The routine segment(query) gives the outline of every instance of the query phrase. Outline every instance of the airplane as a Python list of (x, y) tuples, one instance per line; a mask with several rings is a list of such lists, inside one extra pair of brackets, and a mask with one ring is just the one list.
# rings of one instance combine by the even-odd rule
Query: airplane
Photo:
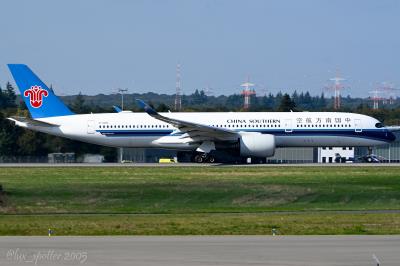
[(276, 148), (283, 147), (354, 147), (358, 146), (369, 147), (393, 142), (396, 138), (392, 131), (399, 130), (398, 127), (387, 127), (375, 118), (360, 114), (340, 112), (174, 112), (159, 113), (140, 99), (136, 101), (145, 112), (140, 113), (116, 109), (117, 113), (75, 114), (36, 76), (28, 66), (23, 64), (8, 64), (9, 69), (20, 91), (22, 97), (30, 113), (31, 118), (23, 117), (10, 117), (9, 120), (14, 121), (15, 125), (32, 130), (89, 143), (113, 147), (158, 148), (192, 152), (194, 161), (199, 163), (206, 162), (215, 162), (214, 152), (220, 151), (243, 158), (266, 158), (274, 155)]

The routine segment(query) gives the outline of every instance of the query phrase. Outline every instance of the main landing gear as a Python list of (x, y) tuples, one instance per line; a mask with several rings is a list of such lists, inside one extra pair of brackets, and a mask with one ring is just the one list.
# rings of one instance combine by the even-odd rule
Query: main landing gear
[(203, 153), (199, 154), (198, 154), (194, 156), (194, 161), (197, 163), (215, 163), (215, 157), (209, 154)]

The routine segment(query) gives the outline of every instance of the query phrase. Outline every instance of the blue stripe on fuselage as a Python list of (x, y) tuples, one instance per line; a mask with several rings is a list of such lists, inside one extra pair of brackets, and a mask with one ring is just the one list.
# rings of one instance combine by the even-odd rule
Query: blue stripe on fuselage
[(110, 136), (165, 136), (169, 135), (174, 131), (172, 130), (96, 130), (103, 135)]
[[(353, 129), (295, 129), (291, 132), (287, 132), (283, 129), (236, 129), (235, 131), (255, 132), (259, 132), (265, 134), (270, 134), (278, 136), (326, 136), (349, 137), (355, 137), (371, 139), (389, 142), (394, 141), (396, 138), (393, 133), (387, 130), (379, 129), (365, 129), (361, 132), (357, 132)], [(155, 136), (182, 135), (179, 132), (172, 134), (173, 130), (97, 130), (100, 134), (112, 137), (124, 136), (122, 137), (131, 136)]]

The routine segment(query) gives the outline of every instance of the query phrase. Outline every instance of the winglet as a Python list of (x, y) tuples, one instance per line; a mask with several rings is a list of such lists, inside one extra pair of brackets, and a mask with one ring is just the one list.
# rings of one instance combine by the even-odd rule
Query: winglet
[(158, 112), (151, 107), (143, 101), (139, 99), (136, 99), (137, 102), (140, 108), (145, 109), (143, 110), (151, 116), (159, 115)]

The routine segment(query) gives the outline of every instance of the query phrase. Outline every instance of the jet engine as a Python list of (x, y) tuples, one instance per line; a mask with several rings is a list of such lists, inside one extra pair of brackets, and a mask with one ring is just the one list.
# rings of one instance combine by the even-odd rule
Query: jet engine
[(240, 155), (243, 156), (266, 157), (274, 156), (275, 150), (275, 136), (270, 134), (264, 134), (253, 132), (247, 133), (242, 133), (239, 140), (240, 148)]

